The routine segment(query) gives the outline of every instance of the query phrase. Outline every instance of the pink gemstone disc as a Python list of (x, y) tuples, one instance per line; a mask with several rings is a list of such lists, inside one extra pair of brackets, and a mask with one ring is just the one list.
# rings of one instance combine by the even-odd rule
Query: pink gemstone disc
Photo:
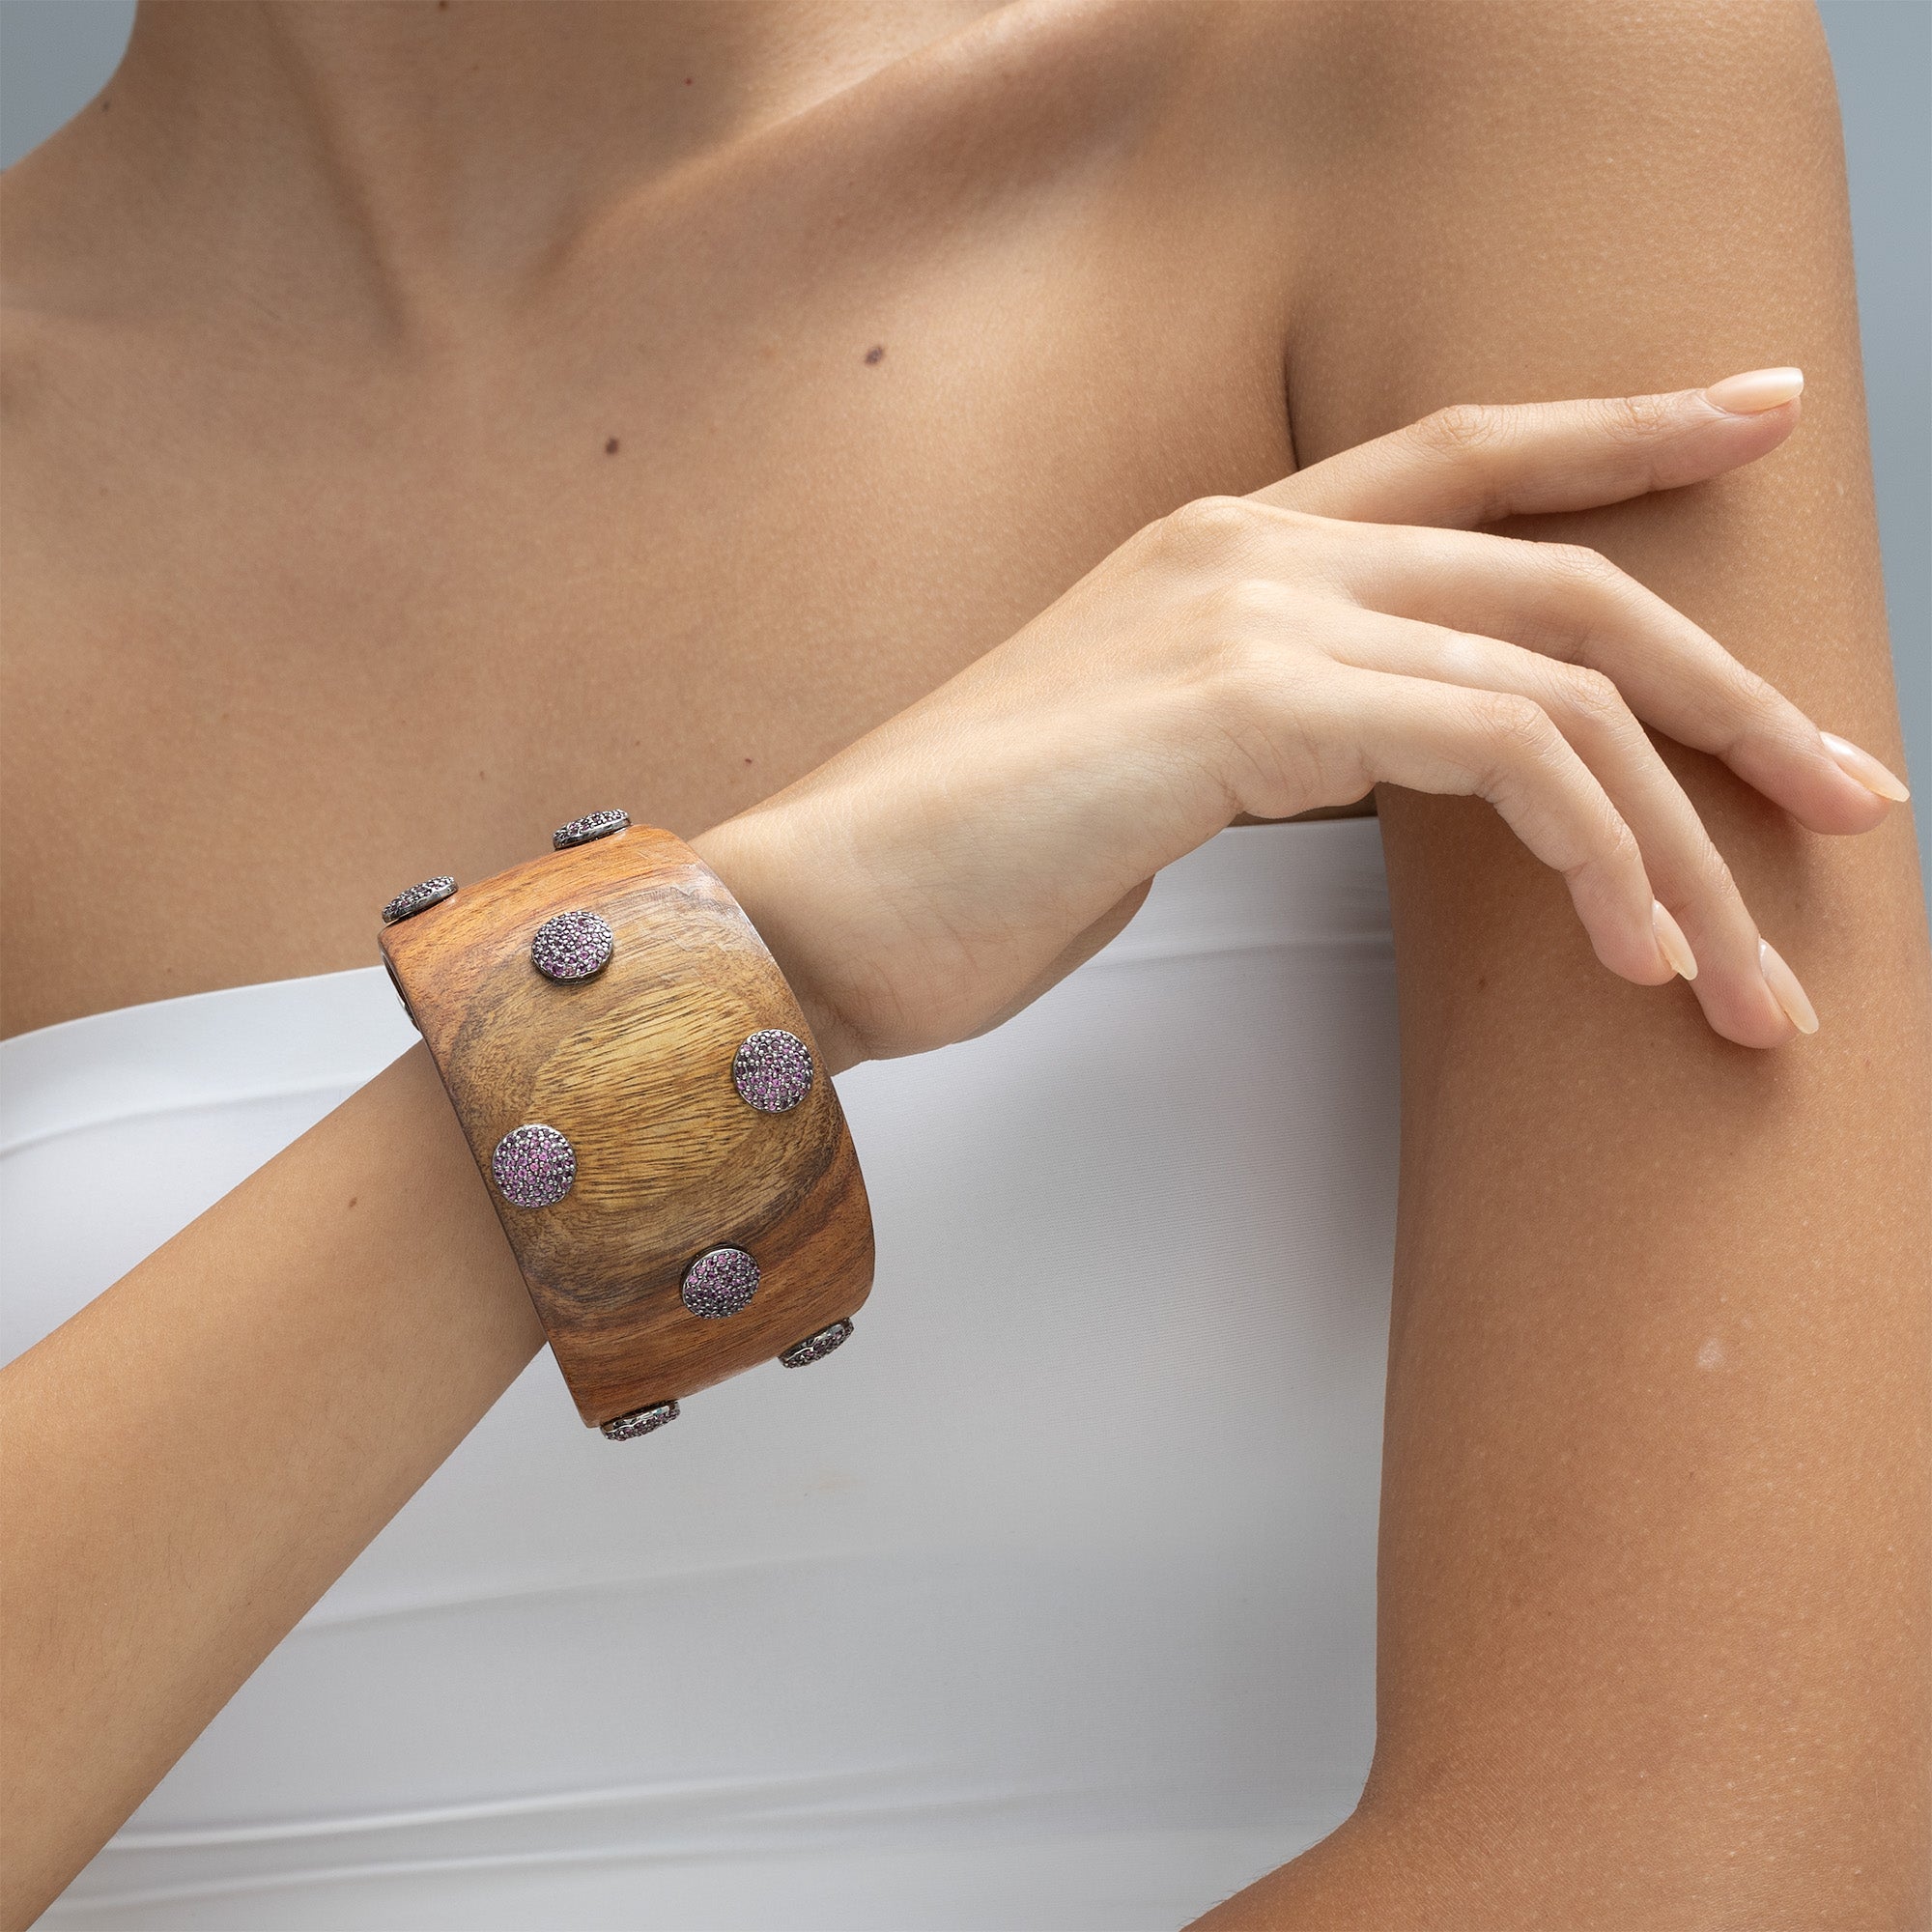
[(556, 830), (553, 836), (554, 849), (561, 850), (594, 840), (627, 829), (631, 823), (628, 813), (620, 809), (607, 809), (582, 816)]
[(383, 908), (381, 916), (384, 925), (394, 924), (450, 897), (456, 891), (456, 881), (450, 875), (439, 875), (410, 888), (393, 898)]
[(601, 1425), (602, 1434), (609, 1439), (619, 1441), (634, 1439), (654, 1431), (678, 1418), (680, 1412), (678, 1401), (673, 1400), (630, 1412)]
[(588, 979), (602, 970), (611, 957), (615, 938), (610, 925), (595, 913), (578, 908), (558, 914), (541, 924), (532, 940), (531, 960), (539, 972), (554, 981), (574, 981)]
[(781, 1353), (778, 1359), (783, 1366), (792, 1367), (809, 1365), (822, 1359), (841, 1346), (853, 1333), (853, 1322), (847, 1318), (834, 1323)]
[(566, 1196), (575, 1181), (576, 1166), (574, 1151), (566, 1136), (547, 1124), (527, 1123), (515, 1128), (499, 1142), (492, 1156), (492, 1174), (501, 1193), (513, 1205), (532, 1209), (553, 1205)]
[(760, 1275), (757, 1264), (748, 1252), (735, 1246), (719, 1246), (703, 1253), (686, 1269), (682, 1283), (682, 1298), (692, 1313), (711, 1319), (722, 1319), (735, 1315), (749, 1305), (758, 1286)]
[(753, 1108), (768, 1115), (789, 1110), (806, 1096), (813, 1077), (812, 1056), (803, 1041), (783, 1029), (763, 1029), (749, 1036), (736, 1050), (732, 1069), (733, 1084), (742, 1098)]

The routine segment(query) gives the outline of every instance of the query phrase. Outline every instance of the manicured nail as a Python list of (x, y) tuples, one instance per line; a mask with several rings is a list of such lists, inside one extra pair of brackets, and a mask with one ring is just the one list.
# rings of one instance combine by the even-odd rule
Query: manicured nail
[(1804, 373), (1796, 367), (1777, 367), (1736, 374), (1709, 386), (1704, 392), (1706, 400), (1718, 408), (1736, 414), (1755, 414), (1796, 399), (1804, 389)]
[(1815, 1011), (1799, 980), (1779, 954), (1762, 938), (1759, 947), (1760, 965), (1764, 979), (1783, 1011), (1801, 1033), (1813, 1034), (1818, 1030), (1819, 1022)]
[(1821, 733), (1822, 741), (1833, 759), (1849, 776), (1877, 796), (1892, 802), (1906, 802), (1910, 796), (1907, 786), (1882, 763), (1868, 753), (1834, 734)]
[(1695, 980), (1698, 969), (1695, 957), (1680, 925), (1661, 901), (1653, 900), (1653, 924), (1658, 947), (1667, 964), (1686, 980)]

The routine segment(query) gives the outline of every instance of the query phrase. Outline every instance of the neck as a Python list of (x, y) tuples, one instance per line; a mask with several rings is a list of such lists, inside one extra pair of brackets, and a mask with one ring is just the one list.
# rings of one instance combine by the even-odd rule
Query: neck
[[(99, 103), (71, 129), (98, 214), (153, 225), (162, 206), (243, 282), (271, 267), (279, 298), (338, 310), (350, 304), (405, 330), (515, 298), (571, 255), (606, 213), (704, 159), (791, 118), (995, 9), (1000, 0), (576, 0), (561, 5), (514, 0), (142, 0), (126, 60)], [(213, 260), (194, 265), (205, 297)]]

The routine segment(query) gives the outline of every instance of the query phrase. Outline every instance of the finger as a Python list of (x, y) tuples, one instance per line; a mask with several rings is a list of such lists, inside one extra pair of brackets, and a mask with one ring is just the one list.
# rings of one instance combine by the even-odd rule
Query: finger
[(1469, 527), (1513, 516), (1584, 509), (1705, 480), (1766, 455), (1788, 436), (1798, 421), (1803, 376), (1797, 369), (1770, 369), (1726, 379), (1711, 387), (1639, 396), (1507, 405), (1456, 405), (1338, 454), (1254, 494), (1259, 501), (1312, 514), (1366, 522)]
[(1599, 959), (1619, 976), (1644, 985), (1665, 984), (1675, 972), (1660, 949), (1653, 915), (1654, 896), (1635, 838), (1592, 773), (1539, 705), (1524, 696), (1335, 664), (1313, 690), (1305, 677), (1294, 682), (1294, 729), (1336, 744), (1347, 742), (1369, 782), (1389, 782), (1433, 794), (1480, 796), (1490, 801), (1534, 856), (1562, 874)]
[(1757, 926), (1690, 799), (1610, 681), (1598, 671), (1559, 663), (1505, 641), (1378, 614), (1352, 613), (1322, 640), (1331, 657), (1353, 668), (1524, 696), (1538, 704), (1593, 775), (1634, 838), (1652, 892), (1689, 942), (1694, 993), (1716, 1031), (1742, 1043), (1770, 1046), (1790, 1036), (1784, 1010), (1764, 978)]
[[(1885, 819), (1891, 801), (1877, 787), (1891, 777), (1876, 760), (1838, 740), (1838, 753), (1809, 717), (1683, 613), (1599, 554), (1584, 548), (1426, 528), (1393, 531), (1345, 524), (1319, 526), (1337, 561), (1336, 578), (1357, 601), (1380, 611), (1500, 639), (1606, 674), (1637, 717), (1679, 742), (1721, 758), (1738, 776), (1814, 831), (1837, 835), (1867, 831)], [(1848, 768), (1860, 760), (1870, 768), (1862, 781)], [(1904, 787), (1892, 779), (1892, 797), (1904, 797)]]

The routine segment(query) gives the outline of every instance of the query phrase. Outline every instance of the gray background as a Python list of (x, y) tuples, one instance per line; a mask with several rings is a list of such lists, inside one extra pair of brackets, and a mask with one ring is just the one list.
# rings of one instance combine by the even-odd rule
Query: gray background
[[(1820, 0), (1843, 109), (1867, 391), (1894, 662), (1914, 788), (1932, 782), (1932, 0)], [(0, 0), (0, 166), (9, 165), (78, 109), (107, 79), (125, 43), (133, 11), (131, 0)], [(1922, 859), (1932, 881), (1932, 835), (1921, 834)]]

